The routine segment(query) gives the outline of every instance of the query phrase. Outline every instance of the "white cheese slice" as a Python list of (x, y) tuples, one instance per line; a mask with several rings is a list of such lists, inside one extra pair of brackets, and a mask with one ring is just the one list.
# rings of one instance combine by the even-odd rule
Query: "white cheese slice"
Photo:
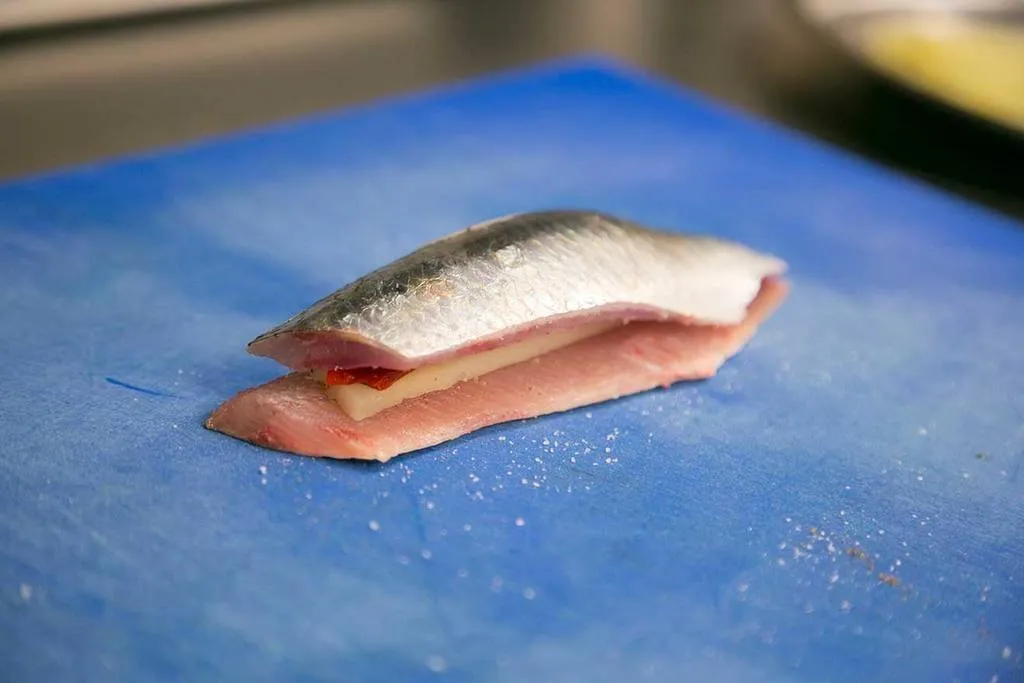
[[(325, 387), (327, 393), (354, 421), (362, 420), (411, 398), (448, 388), (460, 382), (473, 380), (507, 366), (526, 361), (601, 333), (622, 324), (616, 321), (604, 321), (574, 328), (543, 333), (515, 343), (413, 370), (385, 389), (380, 390), (358, 383)], [(313, 374), (322, 383), (327, 372), (319, 371)]]

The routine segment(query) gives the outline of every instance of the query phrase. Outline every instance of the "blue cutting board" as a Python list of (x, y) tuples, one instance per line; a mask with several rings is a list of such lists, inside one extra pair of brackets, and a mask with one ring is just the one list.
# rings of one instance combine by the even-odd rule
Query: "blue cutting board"
[[(0, 186), (0, 634), (0, 678), (4, 681), (663, 681), (1022, 681), (1024, 670), (1024, 230), (1016, 223), (614, 64), (586, 59), (552, 64), (193, 146), (86, 167)], [(657, 225), (726, 235), (789, 260), (794, 290), (782, 309), (717, 377), (541, 419), (504, 425), (384, 465), (307, 459), (263, 450), (201, 428), (204, 415), (235, 392), (281, 373), (276, 364), (244, 354), (247, 340), (338, 286), (442, 234), (499, 214), (555, 206), (593, 207)]]

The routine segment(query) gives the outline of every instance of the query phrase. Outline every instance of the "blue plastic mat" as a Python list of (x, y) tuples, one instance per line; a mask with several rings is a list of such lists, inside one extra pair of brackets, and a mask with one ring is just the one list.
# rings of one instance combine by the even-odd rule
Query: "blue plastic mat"
[[(203, 144), (0, 186), (0, 678), (5, 681), (659, 681), (1021, 681), (1024, 671), (1024, 232), (1018, 224), (607, 62), (575, 60)], [(499, 214), (554, 206), (594, 207), (655, 225), (720, 234), (782, 256), (791, 264), (792, 295), (749, 345), (714, 378), (542, 419), (500, 426), (382, 465), (305, 459), (262, 450), (201, 428), (204, 415), (233, 393), (281, 373), (279, 365), (244, 354), (247, 340), (346, 282), (442, 234)]]

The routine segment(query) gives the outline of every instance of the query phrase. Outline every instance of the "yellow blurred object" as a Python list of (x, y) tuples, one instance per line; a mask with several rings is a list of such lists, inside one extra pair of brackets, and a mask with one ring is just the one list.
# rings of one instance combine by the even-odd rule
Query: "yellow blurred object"
[(920, 18), (891, 18), (875, 20), (866, 25), (862, 36), (865, 53), (877, 66), (914, 87), (978, 115), (1024, 131), (1024, 27), (1013, 27), (948, 16)]

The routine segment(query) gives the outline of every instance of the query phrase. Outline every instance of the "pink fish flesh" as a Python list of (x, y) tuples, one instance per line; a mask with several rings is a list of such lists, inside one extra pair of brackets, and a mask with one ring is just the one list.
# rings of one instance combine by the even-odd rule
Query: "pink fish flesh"
[(323, 385), (298, 371), (238, 394), (217, 408), (207, 420), (206, 427), (263, 447), (308, 456), (386, 461), (396, 456), (437, 445), (491, 425), (564, 411), (684, 381), (710, 378), (725, 361), (739, 351), (788, 295), (788, 284), (778, 276), (765, 277), (744, 316), (737, 324), (713, 325), (669, 319), (664, 321), (638, 320), (557, 350), (444, 389), (412, 398), (358, 422), (349, 418), (326, 394)]

